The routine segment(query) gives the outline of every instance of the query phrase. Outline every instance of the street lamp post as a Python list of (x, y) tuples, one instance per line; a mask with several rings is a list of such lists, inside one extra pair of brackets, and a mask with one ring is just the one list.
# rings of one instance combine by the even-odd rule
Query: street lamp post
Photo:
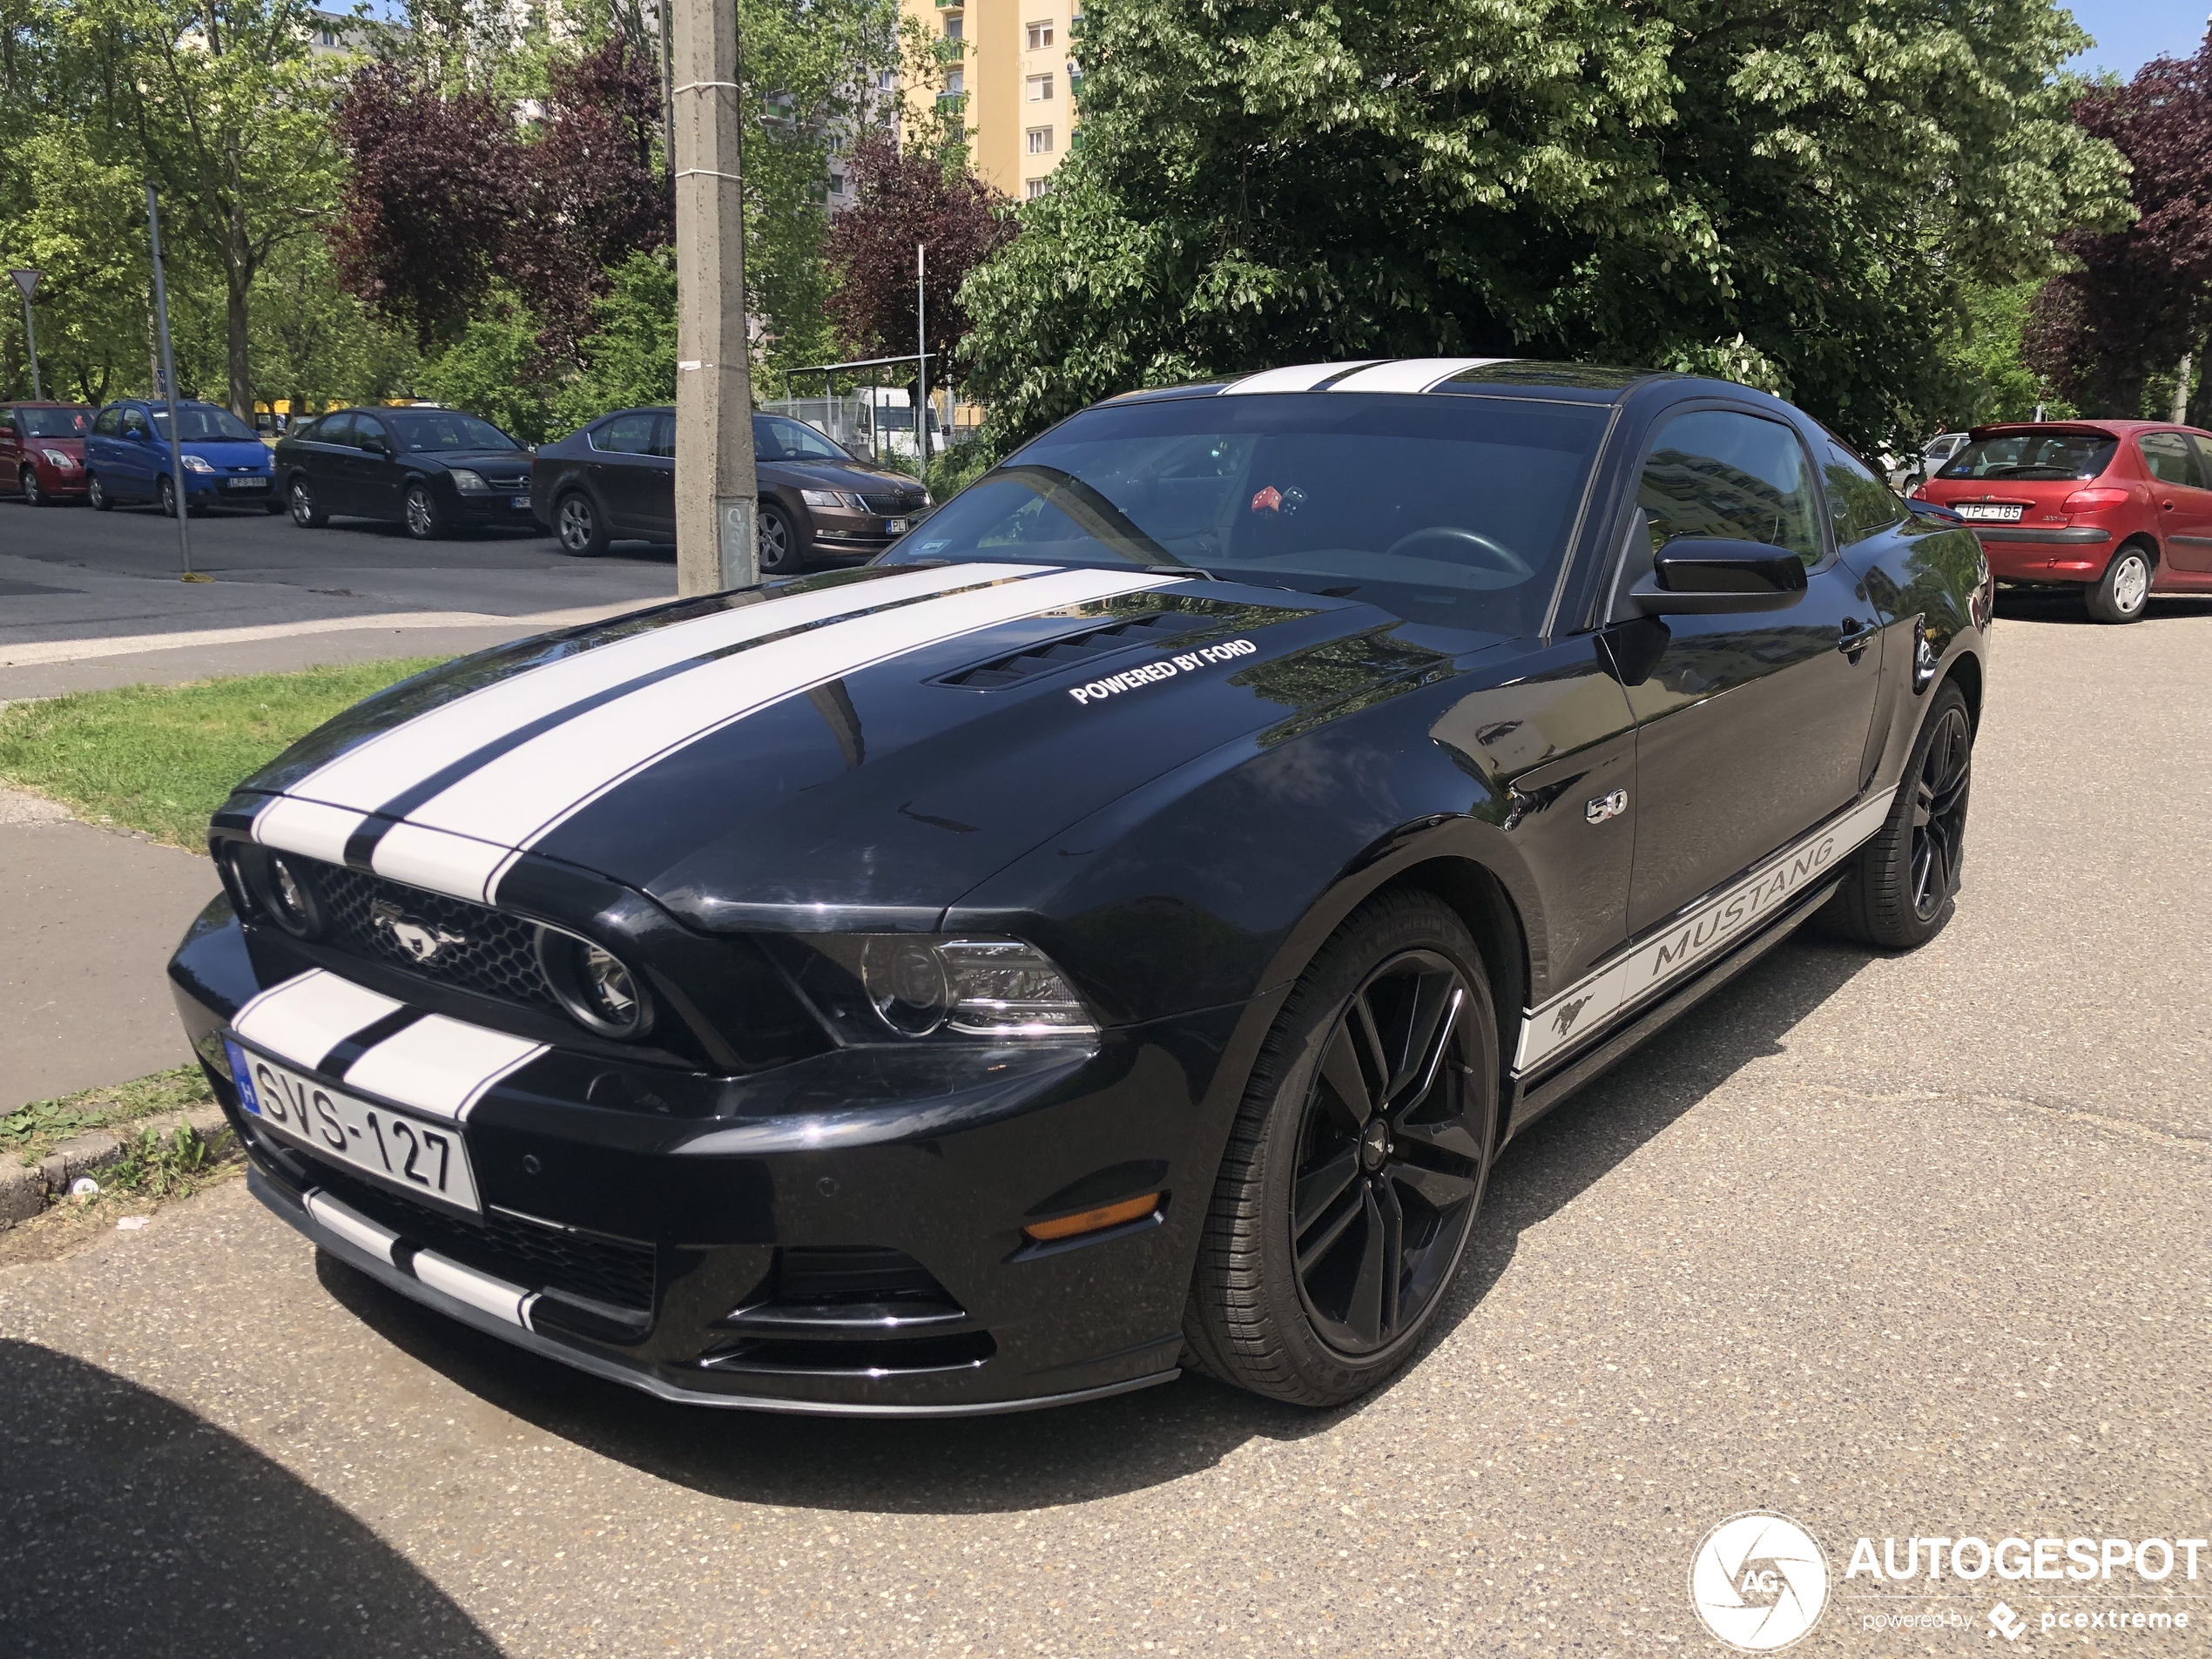
[(189, 509), (182, 462), (179, 413), (177, 405), (177, 381), (165, 301), (165, 289), (158, 222), (158, 196), (154, 185), (145, 186), (158, 335), (168, 414), (171, 475), (183, 580), (195, 580), (190, 551), (188, 526)]
[(926, 481), (929, 455), (927, 331), (926, 314), (926, 245), (917, 244), (917, 406), (914, 421), (917, 438), (918, 478)]
[(37, 351), (32, 307), (32, 300), (42, 274), (36, 269), (13, 269), (9, 273), (21, 292), (33, 387), (34, 401), (44, 401), (43, 388)]

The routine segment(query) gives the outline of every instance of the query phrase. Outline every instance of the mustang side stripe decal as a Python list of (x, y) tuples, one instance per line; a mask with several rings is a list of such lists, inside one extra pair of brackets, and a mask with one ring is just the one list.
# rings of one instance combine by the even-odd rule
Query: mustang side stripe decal
[[(653, 629), (493, 683), (372, 738), (297, 782), (288, 794), (368, 813), (508, 733), (643, 677), (765, 635), (968, 586), (1033, 575), (1049, 567), (984, 564), (921, 570), (761, 601)], [(340, 855), (303, 846), (292, 849), (336, 861)]]
[(460, 1122), (494, 1084), (546, 1051), (546, 1045), (432, 1014), (367, 1050), (343, 1075), (347, 1084), (400, 1103)]
[(1702, 904), (1541, 1006), (1525, 1012), (1515, 1063), (1516, 1072), (1525, 1072), (1599, 1028), (1618, 1012), (1680, 977), (1743, 936), (1826, 873), (1881, 827), (1894, 798), (1894, 790), (1865, 800), (1805, 838), (1719, 895)]
[(344, 1040), (401, 1008), (401, 1003), (316, 968), (300, 974), (247, 1003), (233, 1019), (233, 1028), (249, 1042), (311, 1071)]
[(479, 902), (490, 902), (499, 877), (521, 852), (637, 772), (766, 705), (906, 653), (1011, 620), (1137, 591), (1171, 586), (1180, 578), (1147, 573), (1071, 570), (920, 602), (759, 644), (601, 705), (495, 759), (415, 811), (379, 844), (373, 862), (378, 873)]

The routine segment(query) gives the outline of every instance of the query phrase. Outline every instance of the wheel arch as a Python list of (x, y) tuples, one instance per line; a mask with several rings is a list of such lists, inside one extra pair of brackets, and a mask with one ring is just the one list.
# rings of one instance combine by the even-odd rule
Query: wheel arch
[(1426, 892), (1442, 901), (1460, 917), (1474, 939), (1491, 992), (1499, 1046), (1500, 1089), (1497, 1133), (1502, 1137), (1506, 1127), (1513, 1055), (1517, 1049), (1529, 981), (1527, 934), (1518, 908), (1501, 878), (1486, 865), (1461, 854), (1431, 858), (1395, 875), (1366, 898), (1399, 891)]
[(1957, 685), (1966, 701), (1971, 729), (1978, 735), (1982, 707), (1985, 680), (1984, 666), (1979, 654), (1973, 651), (1962, 651), (1944, 676), (1945, 681)]

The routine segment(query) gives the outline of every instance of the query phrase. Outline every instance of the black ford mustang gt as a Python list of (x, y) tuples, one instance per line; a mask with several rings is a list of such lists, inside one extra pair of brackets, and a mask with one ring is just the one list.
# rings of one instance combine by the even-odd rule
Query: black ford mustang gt
[(1106, 402), (1035, 440), (870, 565), (689, 601), (482, 653), (391, 688), (305, 739), (239, 789), (212, 825), (226, 893), (195, 922), (171, 968), (185, 1024), (251, 1155), (253, 1190), (322, 1249), (407, 1296), (542, 1353), (674, 1399), (827, 1413), (970, 1413), (1089, 1398), (1204, 1370), (1279, 1399), (1325, 1406), (1370, 1388), (1407, 1359), (1446, 1302), (1499, 1147), (1547, 1109), (1811, 916), (1875, 945), (1911, 947), (1945, 924), (1956, 890), (1993, 589), (1972, 534), (1916, 515), (1826, 431), (1783, 402), (1725, 382), (1565, 366), (1446, 360), (1298, 368)]

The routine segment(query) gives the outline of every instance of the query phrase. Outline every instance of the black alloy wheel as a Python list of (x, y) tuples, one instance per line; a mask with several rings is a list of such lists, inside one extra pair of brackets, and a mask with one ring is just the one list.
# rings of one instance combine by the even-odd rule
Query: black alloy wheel
[(563, 550), (576, 556), (597, 556), (607, 551), (610, 539), (599, 514), (588, 496), (577, 490), (562, 496), (555, 513), (556, 531)]
[(1884, 948), (1910, 950), (1927, 942), (1948, 922), (1960, 887), (1970, 792), (1973, 725), (1964, 697), (1956, 685), (1947, 681), (1935, 691), (1893, 803), (1882, 827), (1865, 846), (1817, 920), (1823, 930)]
[(1490, 990), (1476, 949), (1457, 914), (1433, 894), (1388, 894), (1355, 912), (1299, 980), (1263, 1048), (1216, 1185), (1184, 1325), (1189, 1356), (1203, 1371), (1274, 1399), (1319, 1407), (1340, 1404), (1377, 1386), (1409, 1359), (1444, 1305), (1466, 1250), (1487, 1177), (1498, 1103), (1498, 1041)]
[(36, 507), (49, 504), (49, 500), (43, 489), (34, 467), (26, 462), (21, 466), (19, 478), (23, 498), (26, 505)]
[(87, 471), (87, 490), (88, 504), (96, 511), (105, 512), (111, 509), (114, 503), (98, 475)]
[(168, 475), (165, 475), (158, 480), (158, 499), (160, 510), (164, 516), (175, 517), (178, 509), (178, 497), (174, 483)]
[(796, 531), (782, 509), (765, 501), (760, 504), (758, 523), (759, 566), (763, 576), (785, 576), (803, 569), (803, 560), (799, 554)]
[(445, 534), (444, 516), (426, 484), (417, 481), (408, 487), (403, 502), (403, 525), (408, 536), (420, 540), (435, 539)]
[(329, 516), (320, 507), (311, 485), (304, 476), (296, 476), (290, 482), (287, 494), (290, 515), (294, 523), (300, 528), (320, 528), (327, 524)]

